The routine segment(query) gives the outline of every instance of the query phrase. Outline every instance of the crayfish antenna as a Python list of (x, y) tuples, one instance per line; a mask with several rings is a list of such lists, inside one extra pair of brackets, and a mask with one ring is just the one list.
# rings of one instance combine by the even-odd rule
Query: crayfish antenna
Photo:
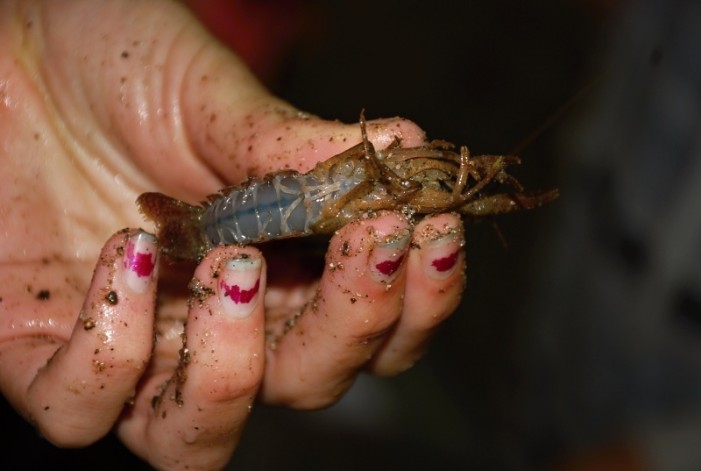
[(505, 252), (508, 251), (509, 248), (507, 240), (503, 232), (496, 221), (492, 220), (490, 220), (491, 225), (502, 247)]
[(168, 258), (175, 261), (198, 260), (207, 249), (202, 237), (201, 220), (205, 211), (204, 207), (191, 205), (171, 197), (156, 192), (142, 193), (136, 201), (140, 211), (146, 218), (151, 220), (155, 223), (161, 252)]

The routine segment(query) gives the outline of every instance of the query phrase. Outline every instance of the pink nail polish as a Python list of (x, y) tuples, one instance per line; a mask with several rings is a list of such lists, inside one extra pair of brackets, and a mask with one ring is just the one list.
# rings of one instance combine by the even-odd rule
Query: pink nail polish
[(434, 240), (422, 244), (422, 258), (425, 270), (428, 275), (434, 278), (441, 279), (449, 277), (454, 271), (460, 256), (460, 249), (464, 245), (462, 237), (456, 233), (451, 233)]
[(395, 277), (404, 260), (411, 235), (410, 230), (406, 229), (396, 234), (389, 236), (375, 245), (369, 261), (371, 273), (376, 280), (383, 283), (390, 283)]
[(248, 316), (256, 305), (259, 298), (261, 260), (245, 254), (241, 254), (226, 262), (218, 285), (220, 302), (224, 312), (232, 317), (241, 318)]
[(452, 269), (455, 265), (459, 256), (459, 252), (457, 250), (448, 255), (449, 256), (434, 259), (431, 263), (432, 267), (437, 271), (441, 273), (446, 272)]
[(140, 231), (131, 237), (127, 243), (123, 260), (125, 271), (125, 277), (127, 286), (137, 293), (142, 293), (146, 292), (152, 281), (154, 272), (156, 267), (158, 251), (157, 250), (157, 239), (152, 235), (143, 231)]

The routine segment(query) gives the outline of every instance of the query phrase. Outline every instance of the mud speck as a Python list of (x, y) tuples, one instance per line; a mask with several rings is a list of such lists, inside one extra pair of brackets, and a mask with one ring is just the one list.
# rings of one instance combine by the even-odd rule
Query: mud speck
[(158, 387), (157, 394), (154, 395), (151, 400), (151, 407), (155, 410), (162, 401), (164, 394), (167, 389), (169, 385), (171, 380), (166, 380)]
[(209, 297), (214, 294), (214, 291), (210, 288), (206, 286), (197, 278), (193, 278), (188, 286), (192, 294), (192, 298), (193, 298), (202, 303)]
[(180, 408), (184, 405), (184, 401), (182, 391), (182, 387), (187, 379), (187, 367), (191, 361), (191, 356), (190, 351), (187, 346), (187, 337), (184, 331), (181, 335), (183, 345), (179, 352), (179, 361), (173, 377), (175, 384), (175, 389), (172, 398)]
[(91, 317), (84, 320), (83, 321), (83, 327), (85, 331), (92, 330), (96, 325), (95, 320)]
[(118, 296), (116, 292), (115, 291), (111, 291), (105, 296), (105, 300), (109, 303), (113, 305), (119, 304), (118, 303)]
[(93, 360), (93, 368), (96, 373), (99, 373), (105, 370), (106, 366), (104, 361), (97, 360)]

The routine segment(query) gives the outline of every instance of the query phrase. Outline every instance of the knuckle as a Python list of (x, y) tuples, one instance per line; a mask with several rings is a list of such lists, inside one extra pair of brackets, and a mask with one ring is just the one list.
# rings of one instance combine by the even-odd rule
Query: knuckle
[(107, 358), (101, 358), (97, 357), (92, 359), (92, 370), (97, 377), (103, 376), (107, 376), (112, 379), (135, 380), (141, 376), (145, 369), (148, 363), (147, 359), (127, 355), (113, 356)]
[(360, 309), (349, 318), (347, 326), (351, 336), (358, 340), (367, 342), (383, 336), (395, 326), (401, 314), (401, 306), (393, 299), (389, 299), (390, 303), (381, 303), (377, 302), (372, 308), (366, 309)]
[(343, 381), (337, 383), (330, 386), (326, 385), (316, 384), (314, 388), (310, 386), (294, 388), (283, 392), (278, 392), (278, 397), (268, 398), (268, 403), (287, 407), (298, 410), (317, 410), (326, 408), (331, 406), (339, 401), (352, 384), (352, 378), (348, 378)]
[(217, 378), (213, 377), (209, 381), (205, 381), (198, 384), (196, 394), (200, 397), (204, 398), (213, 403), (224, 403), (238, 400), (242, 398), (255, 396), (262, 382), (262, 372), (257, 369), (253, 369), (245, 372), (240, 372)]
[(65, 417), (64, 420), (49, 420), (41, 421), (36, 424), (38, 430), (43, 437), (55, 446), (63, 448), (74, 448), (87, 446), (98, 440), (103, 434), (89, 428), (86, 423), (80, 423), (74, 418)]

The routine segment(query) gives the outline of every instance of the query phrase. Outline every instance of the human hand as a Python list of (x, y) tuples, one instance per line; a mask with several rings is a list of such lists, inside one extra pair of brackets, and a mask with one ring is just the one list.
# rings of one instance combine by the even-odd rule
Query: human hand
[[(156, 240), (133, 228), (144, 224), (133, 202), (144, 191), (159, 191), (192, 202), (241, 179), (288, 167), (302, 171), (360, 141), (359, 127), (311, 118), (268, 94), (234, 56), (211, 40), (184, 9), (169, 1), (16, 1), (0, 2), (0, 157), (2, 223), (0, 256), (0, 386), (7, 399), (51, 441), (62, 446), (85, 446), (114, 429), (123, 443), (157, 468), (218, 468), (229, 460), (254, 400), (300, 408), (317, 408), (333, 403), (350, 385), (361, 367), (385, 376), (405, 370), (420, 356), (432, 331), (457, 305), (463, 286), (462, 235), (458, 218), (445, 214), (423, 221), (411, 233), (409, 223), (391, 212), (345, 226), (331, 241), (323, 274), (304, 271), (311, 264), (302, 252), (265, 255), (253, 247), (217, 247), (195, 268), (192, 298), (178, 268), (158, 263)], [(367, 123), (370, 138), (379, 149), (399, 137), (407, 147), (421, 144), (424, 133), (409, 121), (394, 119)], [(232, 303), (233, 285), (249, 292), (248, 302)]]

